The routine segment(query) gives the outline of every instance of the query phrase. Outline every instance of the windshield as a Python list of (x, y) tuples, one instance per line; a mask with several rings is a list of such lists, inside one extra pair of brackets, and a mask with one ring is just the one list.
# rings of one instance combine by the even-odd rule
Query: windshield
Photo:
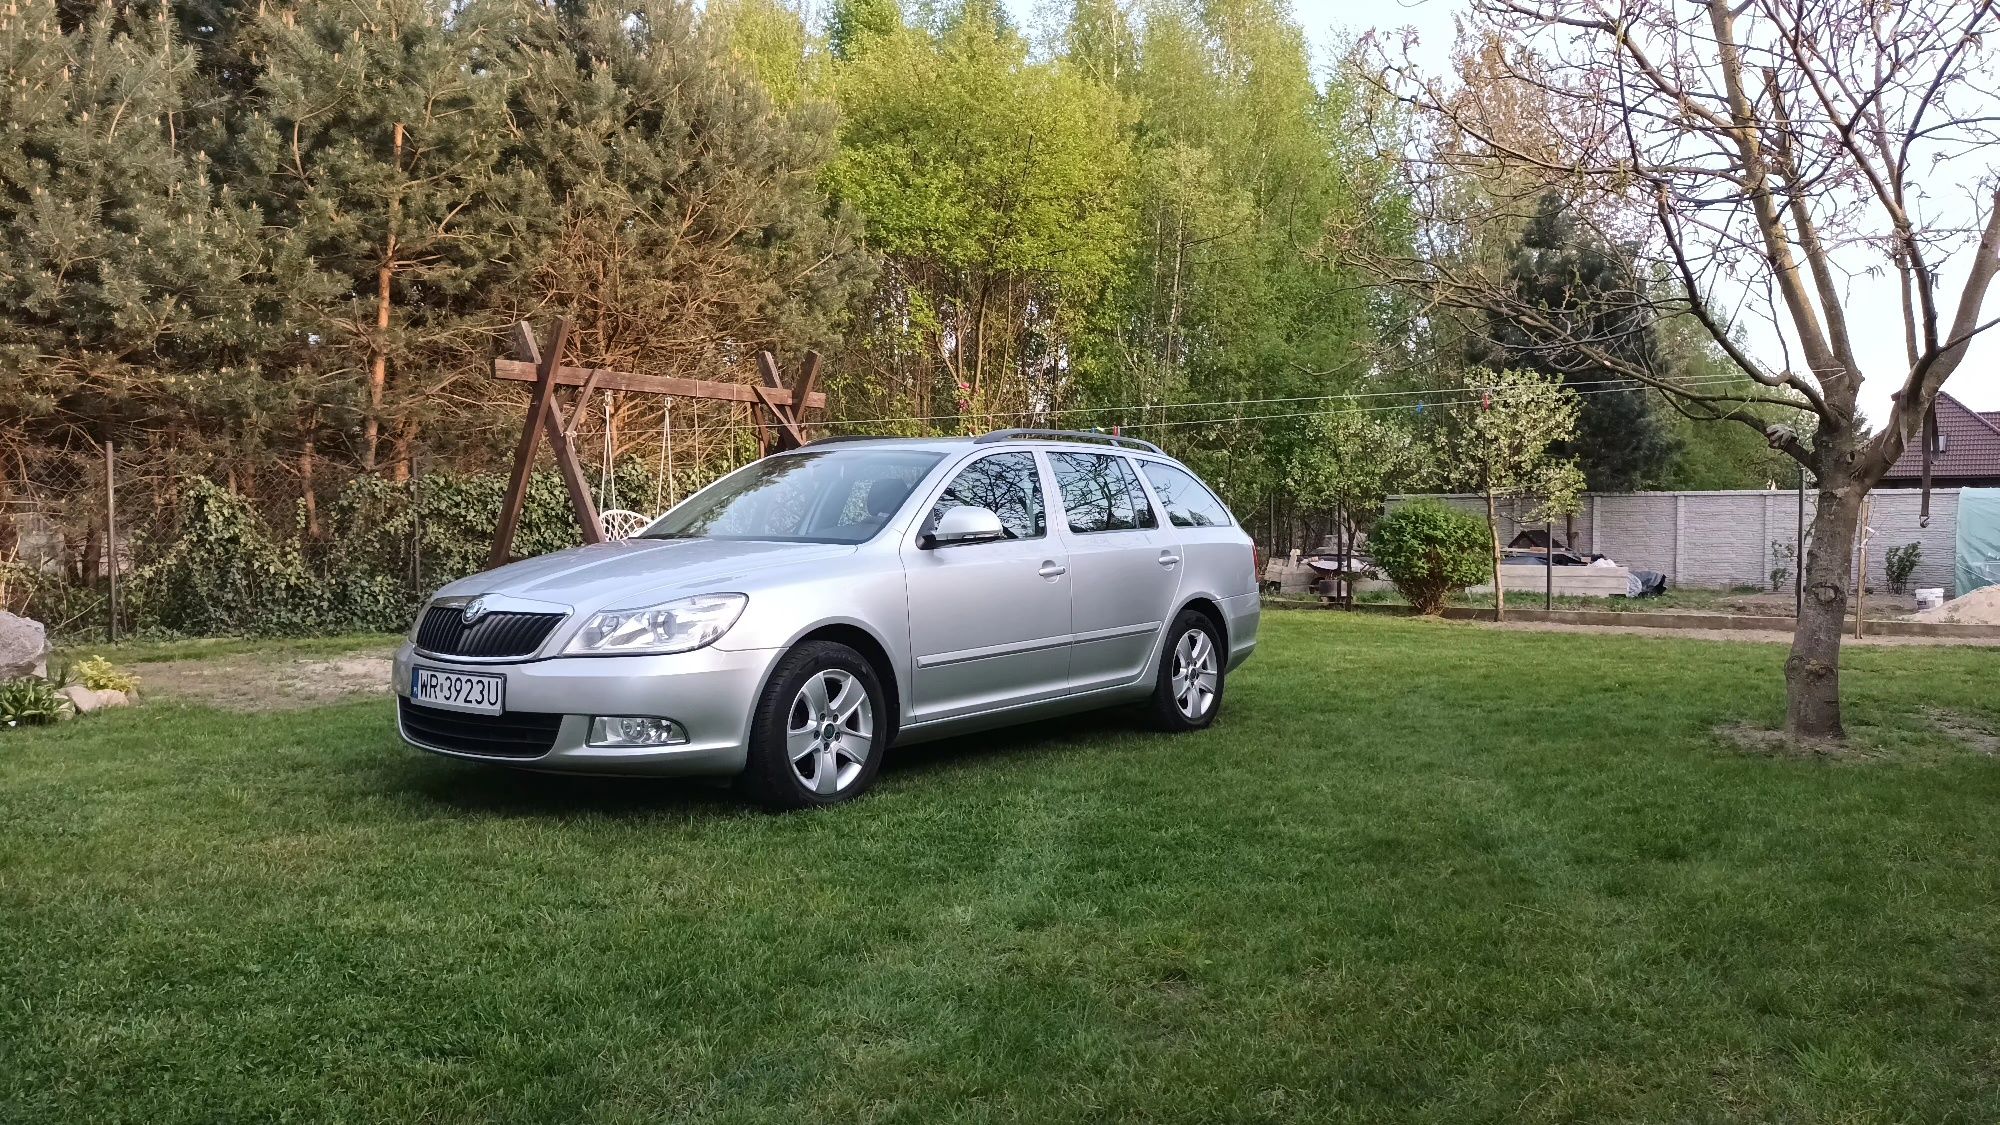
[(877, 448), (803, 452), (766, 458), (741, 469), (663, 515), (643, 532), (640, 538), (661, 539), (693, 538), (859, 544), (875, 535), (901, 507), (913, 489), (943, 457), (942, 453)]

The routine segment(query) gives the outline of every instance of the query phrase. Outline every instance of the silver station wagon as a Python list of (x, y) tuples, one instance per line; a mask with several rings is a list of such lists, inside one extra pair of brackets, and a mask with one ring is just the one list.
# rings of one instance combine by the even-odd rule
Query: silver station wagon
[(400, 733), (413, 746), (452, 757), (550, 772), (732, 776), (752, 799), (778, 809), (840, 803), (868, 789), (889, 746), (1111, 705), (1138, 705), (1156, 728), (1190, 732), (1210, 725), (1222, 704), (1226, 677), (1256, 646), (1259, 610), (1252, 542), (1210, 490), (1151, 443), (1093, 434), (1012, 430), (961, 439), (832, 439), (755, 461), (688, 498), (633, 538), (523, 560), (446, 585), (423, 611), (394, 661)]

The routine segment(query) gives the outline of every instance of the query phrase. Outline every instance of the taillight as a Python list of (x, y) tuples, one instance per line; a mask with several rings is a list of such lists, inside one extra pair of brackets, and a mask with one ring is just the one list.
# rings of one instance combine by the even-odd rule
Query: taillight
[(1258, 548), (1253, 540), (1251, 545), (1252, 563), (1252, 580), (1249, 588), (1252, 593), (1261, 590), (1261, 560)]

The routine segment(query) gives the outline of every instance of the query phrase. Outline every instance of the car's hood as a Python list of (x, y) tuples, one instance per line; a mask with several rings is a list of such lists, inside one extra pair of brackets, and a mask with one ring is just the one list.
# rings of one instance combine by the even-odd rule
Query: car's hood
[(633, 539), (569, 549), (517, 562), (455, 581), (439, 591), (439, 595), (458, 596), (494, 593), (570, 606), (582, 611), (637, 607), (682, 594), (741, 590), (746, 575), (775, 567), (807, 566), (853, 553), (852, 545), (692, 539), (672, 540)]

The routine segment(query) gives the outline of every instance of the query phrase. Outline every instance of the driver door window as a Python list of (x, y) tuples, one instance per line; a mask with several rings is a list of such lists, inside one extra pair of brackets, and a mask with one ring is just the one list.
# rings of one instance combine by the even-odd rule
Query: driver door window
[(1046, 532), (1046, 516), (1034, 454), (1025, 452), (992, 454), (975, 461), (961, 470), (940, 496), (926, 520), (925, 527), (932, 527), (945, 512), (960, 506), (976, 506), (988, 508), (998, 516), (1009, 540), (1041, 538)]

